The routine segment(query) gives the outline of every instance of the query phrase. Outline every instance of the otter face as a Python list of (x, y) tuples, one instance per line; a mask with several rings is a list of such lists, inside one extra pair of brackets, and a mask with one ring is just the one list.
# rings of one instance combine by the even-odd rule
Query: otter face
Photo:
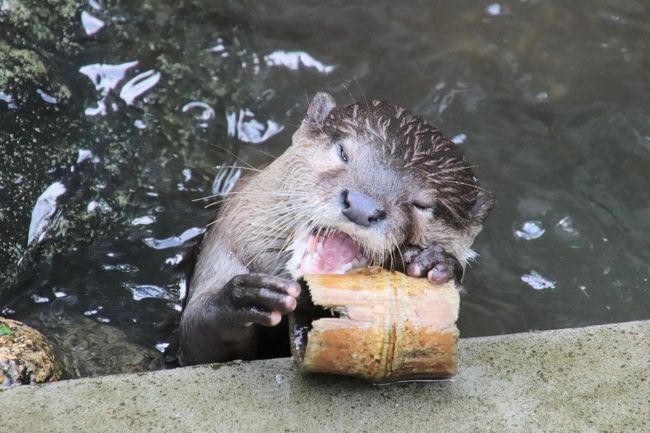
[(437, 243), (463, 263), (473, 255), (470, 248), (494, 202), (491, 194), (479, 187), (469, 165), (458, 147), (422, 119), (400, 107), (381, 101), (337, 107), (331, 95), (319, 92), (310, 105), (307, 116), (294, 136), (293, 152), (297, 155), (290, 170), (293, 176), (301, 180), (291, 186), (302, 191), (302, 205), (311, 209), (312, 217), (297, 229), (294, 245), (294, 257), (288, 267), (295, 274), (345, 272), (351, 267), (373, 264), (399, 268), (401, 252), (408, 246), (426, 247)]

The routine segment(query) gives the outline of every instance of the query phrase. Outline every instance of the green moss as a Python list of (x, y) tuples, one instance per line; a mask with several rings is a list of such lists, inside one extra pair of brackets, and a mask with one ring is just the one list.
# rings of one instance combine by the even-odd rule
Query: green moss
[(78, 23), (75, 19), (80, 13), (81, 8), (86, 4), (82, 0), (3, 0), (0, 15), (0, 22), (7, 28), (6, 37), (20, 43), (27, 45), (53, 45), (60, 49), (66, 47), (70, 48), (78, 46), (73, 41), (78, 32)]
[(42, 60), (35, 52), (24, 49), (12, 49), (6, 42), (0, 41), (0, 57), (3, 67), (0, 71), (0, 86), (5, 86), (9, 84), (11, 80), (17, 77), (22, 77), (33, 80), (41, 80), (47, 75), (47, 69)]

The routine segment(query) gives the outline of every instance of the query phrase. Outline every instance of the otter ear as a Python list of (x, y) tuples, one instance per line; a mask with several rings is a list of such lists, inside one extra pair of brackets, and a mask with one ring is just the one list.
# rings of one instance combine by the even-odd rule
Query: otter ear
[(311, 102), (308, 109), (306, 119), (307, 122), (316, 127), (323, 127), (325, 120), (333, 108), (336, 107), (336, 101), (329, 93), (323, 92), (318, 92), (314, 97)]
[(493, 194), (489, 192), (481, 189), (478, 193), (476, 201), (473, 206), (470, 212), (472, 218), (479, 223), (482, 224), (484, 223), (491, 211), (493, 207), (495, 202), (495, 198)]

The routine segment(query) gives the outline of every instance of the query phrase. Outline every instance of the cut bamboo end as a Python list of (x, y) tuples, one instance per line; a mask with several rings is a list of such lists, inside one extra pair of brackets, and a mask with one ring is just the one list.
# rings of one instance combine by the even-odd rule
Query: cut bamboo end
[(459, 307), (459, 294), (453, 281), (436, 287), (425, 278), (413, 278), (401, 273), (372, 268), (343, 275), (303, 275), (306, 288), (290, 321), (291, 330), (290, 335), (293, 358), (300, 371), (348, 375), (379, 383), (406, 380), (444, 379), (454, 375), (458, 369), (457, 346), (459, 333), (456, 324)]

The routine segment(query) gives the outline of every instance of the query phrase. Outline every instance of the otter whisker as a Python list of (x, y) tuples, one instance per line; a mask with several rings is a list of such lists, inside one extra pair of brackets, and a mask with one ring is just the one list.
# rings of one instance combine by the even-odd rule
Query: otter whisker
[[(292, 226), (295, 219), (291, 217), (287, 222), (283, 223), (280, 227), (275, 227), (277, 235), (263, 243), (260, 249), (256, 255), (252, 258), (251, 258), (246, 266), (249, 267), (253, 263), (263, 254), (269, 252), (269, 248), (272, 244), (276, 240), (284, 238), (286, 244), (286, 239), (289, 238), (286, 228)], [(252, 233), (255, 234), (255, 231)]]
[(395, 251), (397, 251), (403, 264), (403, 256), (398, 243), (393, 235), (390, 235), (388, 238), (390, 247), (391, 261), (389, 270), (393, 271), (395, 268)]
[(234, 165), (217, 165), (214, 167), (218, 170), (222, 168), (232, 168), (236, 169), (253, 171), (254, 172), (259, 173), (262, 171), (256, 168), (248, 167), (241, 166), (232, 164)]
[[(390, 265), (388, 269), (390, 271), (394, 270), (393, 269), (393, 262), (395, 259), (395, 257), (393, 255), (393, 248), (391, 248), (387, 251), (389, 251), (389, 261)], [(385, 267), (385, 262), (384, 265)], [(392, 237), (391, 238), (392, 240)]]
[[(273, 226), (262, 226), (254, 228), (254, 233), (258, 234), (258, 237), (270, 237), (265, 235), (265, 232), (272, 230), (278, 234), (277, 236), (273, 236), (272, 239), (282, 239), (286, 236), (292, 231), (295, 226), (296, 220), (294, 219), (285, 219), (280, 224)], [(260, 231), (261, 228), (264, 231)]]
[(258, 170), (242, 158), (240, 156), (226, 148), (213, 143), (210, 145), (215, 147), (227, 153), (236, 159), (244, 164), (249, 168), (253, 170)]
[(462, 166), (440, 171), (438, 171), (431, 173), (435, 176), (445, 174), (454, 173), (460, 171), (467, 170), (471, 170), (480, 166), (476, 165), (468, 165), (466, 166)]
[[(278, 205), (279, 208), (286, 209), (288, 215), (294, 209), (298, 209), (297, 205), (287, 206), (283, 204), (282, 205)], [(228, 218), (227, 216), (219, 218), (218, 218), (211, 222), (206, 225), (206, 227), (209, 227), (222, 221)], [(271, 212), (268, 216), (273, 216), (278, 215)], [(259, 213), (267, 215), (266, 214), (266, 209)], [(310, 209), (306, 206), (305, 207), (305, 211), (306, 210)], [(221, 200), (224, 201), (226, 200)]]
[(359, 81), (357, 80), (356, 76), (353, 76), (353, 80), (356, 84), (360, 91), (364, 100), (367, 109), (370, 110), (370, 107), (367, 99), (365, 93), (360, 85)]
[[(282, 246), (278, 252), (276, 257), (280, 257), (287, 249), (296, 239), (296, 227), (294, 229), (287, 238), (286, 242)], [(304, 232), (308, 234), (313, 232), (316, 228), (318, 222), (310, 220), (308, 217), (306, 226), (307, 230)]]
[[(288, 198), (291, 197), (306, 196), (310, 195), (306, 193), (302, 194), (293, 193), (291, 194), (282, 192), (276, 193), (267, 193), (261, 194), (257, 192), (251, 195), (262, 196), (275, 196)], [(208, 204), (203, 207), (208, 208), (215, 206), (224, 202), (228, 200), (228, 195), (232, 194), (236, 195), (248, 193), (249, 192), (236, 192), (230, 193), (220, 200), (215, 201)]]
[(470, 184), (465, 182), (455, 181), (444, 179), (443, 182), (444, 183), (458, 184), (477, 189), (478, 190), (488, 193), (489, 193), (486, 189), (482, 188), (477, 185)]
[(217, 197), (225, 197), (231, 195), (247, 194), (252, 195), (262, 195), (260, 196), (269, 195), (269, 196), (276, 195), (292, 196), (303, 195), (307, 196), (310, 194), (306, 192), (288, 191), (277, 190), (275, 191), (264, 192), (256, 191), (232, 191), (228, 193), (224, 193), (216, 194), (211, 195), (192, 199), (192, 202), (195, 202)]
[(348, 94), (350, 98), (352, 104), (356, 103), (356, 101), (348, 86), (346, 85), (345, 81), (341, 80), (341, 83), (344, 88)]
[(252, 146), (248, 146), (246, 147), (256, 152), (265, 156), (267, 156), (273, 159), (277, 159), (278, 156), (271, 153), (258, 147)]
[(393, 240), (393, 241), (398, 252), (400, 256), (401, 266), (403, 268), (407, 267), (406, 266), (404, 259), (404, 257), (401, 249), (397, 241), (395, 240)]

